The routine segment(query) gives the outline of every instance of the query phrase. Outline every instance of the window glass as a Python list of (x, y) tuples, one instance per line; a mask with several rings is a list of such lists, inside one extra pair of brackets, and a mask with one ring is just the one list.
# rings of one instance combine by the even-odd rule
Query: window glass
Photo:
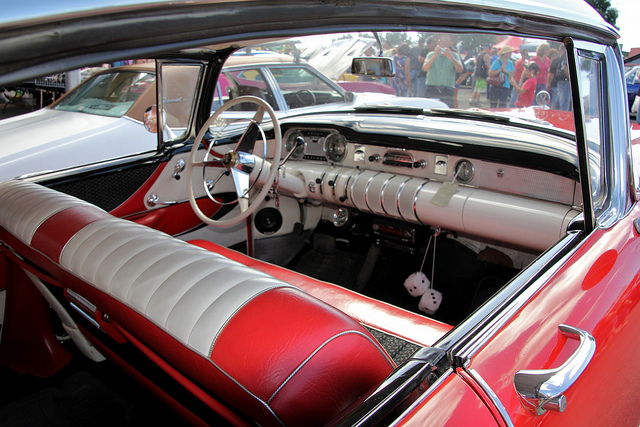
[(196, 98), (196, 93), (202, 68), (201, 64), (180, 64), (164, 63), (162, 67), (162, 101), (163, 115), (165, 123), (164, 136), (164, 140), (167, 141), (178, 139), (184, 135), (188, 128), (194, 109), (194, 102)]
[(588, 142), (591, 183), (591, 188), (594, 207), (602, 206), (603, 202), (606, 197), (606, 188), (604, 184), (606, 170), (604, 162), (606, 158), (605, 153), (606, 148), (604, 126), (606, 122), (605, 117), (604, 89), (601, 83), (605, 81), (603, 63), (600, 57), (582, 52), (578, 57), (578, 69), (580, 92), (583, 106), (586, 137)]
[(96, 74), (74, 89), (53, 108), (57, 110), (71, 111), (111, 117), (123, 117), (139, 97), (148, 89), (155, 79), (155, 73), (149, 72), (127, 71), (115, 71), (104, 73)]
[[(260, 69), (252, 67), (246, 69), (227, 71), (223, 72), (218, 81), (218, 86), (213, 106), (214, 110), (224, 103), (240, 96), (248, 95), (257, 97), (267, 101), (274, 110), (278, 110), (278, 106), (266, 81), (265, 77)], [(241, 103), (231, 108), (232, 111), (255, 111), (257, 107), (254, 103)]]
[(272, 68), (270, 69), (290, 109), (309, 106), (343, 102), (343, 96), (333, 87), (328, 84), (317, 75), (312, 73), (310, 69), (299, 66), (297, 67), (292, 67)]

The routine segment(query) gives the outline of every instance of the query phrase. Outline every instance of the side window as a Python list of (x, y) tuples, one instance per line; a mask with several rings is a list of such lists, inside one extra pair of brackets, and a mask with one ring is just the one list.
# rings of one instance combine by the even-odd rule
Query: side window
[[(271, 90), (261, 70), (257, 68), (248, 68), (240, 70), (223, 71), (219, 78), (213, 106), (220, 106), (226, 102), (241, 96), (249, 95), (257, 97), (267, 101), (275, 111), (278, 107)], [(249, 111), (256, 110), (256, 105), (251, 103), (242, 103), (232, 108), (233, 111)]]
[(605, 94), (606, 88), (602, 86), (605, 81), (603, 57), (589, 52), (578, 52), (578, 66), (579, 86), (583, 108), (586, 137), (588, 142), (592, 197), (595, 210), (602, 206), (607, 196), (605, 181), (606, 175), (606, 133), (604, 127), (606, 123), (606, 109)]
[(276, 68), (274, 67), (270, 69), (290, 109), (305, 107), (309, 106), (343, 102), (344, 100), (342, 94), (337, 91), (323, 80), (308, 69), (303, 67), (288, 67)]
[(202, 69), (201, 64), (162, 63), (161, 69), (162, 81), (162, 105), (165, 127), (163, 131), (163, 138), (165, 142), (180, 139), (186, 134), (193, 113), (195, 100)]

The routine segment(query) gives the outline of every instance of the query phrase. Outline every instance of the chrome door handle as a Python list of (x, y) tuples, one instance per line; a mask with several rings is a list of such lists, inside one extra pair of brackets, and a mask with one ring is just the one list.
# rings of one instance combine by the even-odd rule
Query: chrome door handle
[(155, 194), (151, 194), (147, 199), (147, 204), (151, 207), (158, 205), (172, 205), (180, 203), (179, 201), (160, 201), (159, 196)]
[(531, 412), (537, 415), (542, 415), (548, 410), (563, 412), (566, 406), (566, 399), (564, 394), (578, 378), (590, 362), (596, 350), (596, 343), (594, 337), (586, 331), (568, 325), (560, 324), (559, 328), (562, 334), (568, 338), (580, 340), (579, 347), (567, 361), (557, 368), (541, 370), (522, 370), (515, 373), (514, 380), (514, 385), (524, 407)]

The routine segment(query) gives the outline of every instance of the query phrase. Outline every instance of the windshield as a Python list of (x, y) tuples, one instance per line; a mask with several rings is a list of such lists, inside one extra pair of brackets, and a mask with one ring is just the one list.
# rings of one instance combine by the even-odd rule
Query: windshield
[(95, 74), (67, 94), (53, 109), (67, 111), (79, 112), (110, 117), (122, 117), (155, 80), (155, 73), (142, 71), (115, 70), (110, 72)]
[[(378, 106), (398, 111), (398, 107), (406, 107), (414, 111), (425, 111), (437, 108), (465, 110), (468, 117), (486, 119), (490, 117), (513, 118), (548, 130), (573, 132), (573, 117), (566, 51), (561, 43), (549, 40), (482, 34), (462, 34), (403, 32), (383, 32), (377, 33), (343, 33), (301, 37), (244, 48), (228, 60), (218, 85), (214, 108), (235, 97), (247, 94), (261, 97), (283, 114), (302, 107), (315, 107), (323, 111), (328, 106), (338, 107), (344, 105), (354, 108)], [(395, 76), (355, 75), (350, 72), (353, 57), (378, 57), (390, 57), (395, 67)]]

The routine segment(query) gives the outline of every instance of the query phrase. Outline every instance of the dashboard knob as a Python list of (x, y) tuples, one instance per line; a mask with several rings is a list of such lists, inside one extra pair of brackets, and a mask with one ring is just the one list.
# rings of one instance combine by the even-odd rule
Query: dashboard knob
[(368, 158), (370, 162), (379, 162), (381, 160), (381, 156), (378, 154), (374, 154), (376, 155), (372, 155)]

